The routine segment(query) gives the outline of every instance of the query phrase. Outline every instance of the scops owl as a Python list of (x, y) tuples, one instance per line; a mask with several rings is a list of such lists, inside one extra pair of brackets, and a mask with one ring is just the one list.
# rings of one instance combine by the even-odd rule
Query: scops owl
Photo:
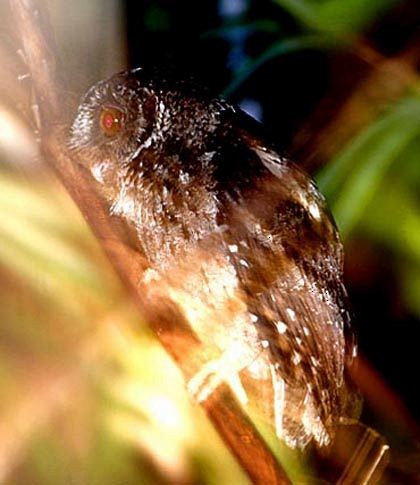
[(247, 378), (272, 396), (268, 405), (278, 437), (292, 447), (301, 449), (311, 442), (319, 446), (327, 445), (331, 440), (335, 423), (350, 414), (354, 395), (348, 382), (347, 369), (356, 355), (356, 347), (351, 331), (346, 292), (342, 278), (342, 246), (323, 197), (309, 177), (287, 159), (282, 157), (264, 136), (261, 125), (239, 109), (197, 87), (188, 80), (180, 81), (148, 69), (135, 69), (118, 74), (91, 87), (82, 99), (70, 131), (68, 146), (91, 172), (109, 205), (111, 214), (124, 220), (134, 231), (138, 245), (151, 267), (142, 277), (151, 294), (171, 300), (177, 306), (204, 344), (207, 354), (202, 367), (189, 382), (188, 389), (200, 400), (205, 400), (222, 381), (227, 382), (242, 401), (248, 399)]

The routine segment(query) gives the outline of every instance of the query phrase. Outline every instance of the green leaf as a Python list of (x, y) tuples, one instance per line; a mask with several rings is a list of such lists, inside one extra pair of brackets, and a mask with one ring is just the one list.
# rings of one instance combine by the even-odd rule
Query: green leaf
[(274, 0), (275, 2), (286, 10), (301, 23), (306, 26), (313, 30), (324, 30), (322, 24), (321, 19), (317, 11), (316, 6), (311, 4), (312, 2), (305, 0)]
[[(410, 309), (420, 316), (420, 201), (417, 196), (418, 189), (409, 186), (404, 176), (399, 173), (397, 178), (395, 173), (390, 173), (382, 185), (381, 190), (376, 193), (369, 207), (361, 219), (360, 224), (360, 229), (369, 239), (374, 240), (377, 246), (386, 247), (399, 273), (399, 281), (403, 288), (401, 295)], [(416, 145), (412, 143), (398, 162), (405, 165), (410, 161), (407, 155), (411, 155)], [(420, 175), (420, 168), (417, 163), (417, 177)]]
[(373, 20), (377, 16), (385, 11), (398, 1), (396, 0), (378, 0), (369, 2), (365, 0), (273, 0), (279, 5), (289, 12), (295, 18), (309, 29), (337, 35), (343, 35), (356, 32), (361, 30)]
[(360, 227), (364, 234), (386, 246), (394, 252), (399, 254), (403, 258), (418, 266), (420, 265), (420, 205), (413, 195), (414, 195), (403, 180), (388, 176), (381, 186), (381, 190), (376, 192), (369, 206), (369, 210), (364, 213), (360, 221)]
[(343, 235), (346, 236), (355, 226), (380, 185), (390, 165), (415, 137), (420, 134), (420, 100), (416, 98), (409, 98), (393, 106), (388, 113), (371, 125), (348, 144), (340, 154), (318, 175), (318, 182), (321, 189), (332, 203), (332, 210)]

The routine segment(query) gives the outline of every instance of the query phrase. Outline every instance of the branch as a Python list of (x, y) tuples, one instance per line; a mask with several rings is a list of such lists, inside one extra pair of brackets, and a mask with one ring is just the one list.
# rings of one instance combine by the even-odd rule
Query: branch
[[(174, 358), (188, 379), (196, 370), (191, 363), (191, 356), (197, 352), (201, 345), (197, 338), (178, 311), (167, 303), (159, 302), (159, 309), (146, 300), (139, 284), (142, 273), (146, 267), (144, 258), (137, 250), (130, 247), (126, 229), (122, 223), (110, 217), (107, 205), (95, 192), (90, 175), (78, 162), (75, 155), (69, 156), (66, 150), (63, 115), (59, 100), (60, 87), (57, 81), (56, 60), (50, 27), (45, 14), (35, 0), (10, 0), (11, 6), (24, 51), (28, 68), (31, 74), (35, 98), (39, 104), (40, 122), (41, 148), (43, 155), (65, 186), (92, 228), (112, 264), (136, 302), (140, 311), (170, 355)], [(253, 425), (238, 404), (227, 385), (223, 385), (203, 405), (214, 426), (252, 481), (257, 484), (280, 484), (289, 483), (288, 478)]]

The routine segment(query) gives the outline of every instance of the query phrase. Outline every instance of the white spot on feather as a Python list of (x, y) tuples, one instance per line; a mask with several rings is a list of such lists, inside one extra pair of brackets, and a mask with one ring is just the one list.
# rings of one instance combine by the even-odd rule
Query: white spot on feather
[(99, 163), (95, 163), (91, 168), (91, 172), (93, 176), (98, 182), (103, 184), (104, 182), (103, 174), (106, 169), (109, 166), (108, 162), (101, 162)]
[(292, 360), (293, 364), (298, 365), (301, 361), (302, 359), (301, 355), (297, 352), (296, 351), (293, 355)]
[(295, 320), (296, 318), (296, 314), (294, 310), (290, 308), (286, 308), (286, 312), (291, 320)]
[(319, 220), (321, 217), (321, 215), (319, 207), (317, 203), (313, 202), (310, 204), (309, 205), (308, 210), (310, 214), (314, 219)]
[(287, 325), (282, 321), (276, 321), (275, 324), (276, 327), (278, 332), (281, 334), (284, 334), (287, 330)]

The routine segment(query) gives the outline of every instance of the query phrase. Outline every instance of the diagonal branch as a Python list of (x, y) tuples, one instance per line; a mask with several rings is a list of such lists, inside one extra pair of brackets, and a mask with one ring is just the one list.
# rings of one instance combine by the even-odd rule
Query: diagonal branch
[[(200, 343), (177, 310), (168, 304), (159, 304), (159, 308), (150, 305), (144, 297), (138, 283), (146, 266), (143, 256), (136, 250), (131, 248), (123, 224), (110, 217), (108, 209), (104, 201), (95, 193), (89, 173), (77, 161), (76, 156), (70, 157), (65, 148), (65, 139), (63, 127), (63, 114), (60, 108), (60, 89), (57, 81), (56, 60), (50, 27), (46, 15), (36, 0), (9, 0), (23, 47), (28, 68), (31, 74), (35, 97), (39, 105), (40, 121), (41, 149), (45, 157), (73, 198), (101, 243), (109, 259), (137, 303), (140, 311), (155, 332), (168, 353), (175, 359), (187, 378), (191, 377), (191, 354), (199, 349)], [(254, 484), (280, 484), (289, 483), (288, 478), (248, 418), (238, 404), (228, 386), (222, 386), (203, 404), (208, 415), (219, 433)]]

